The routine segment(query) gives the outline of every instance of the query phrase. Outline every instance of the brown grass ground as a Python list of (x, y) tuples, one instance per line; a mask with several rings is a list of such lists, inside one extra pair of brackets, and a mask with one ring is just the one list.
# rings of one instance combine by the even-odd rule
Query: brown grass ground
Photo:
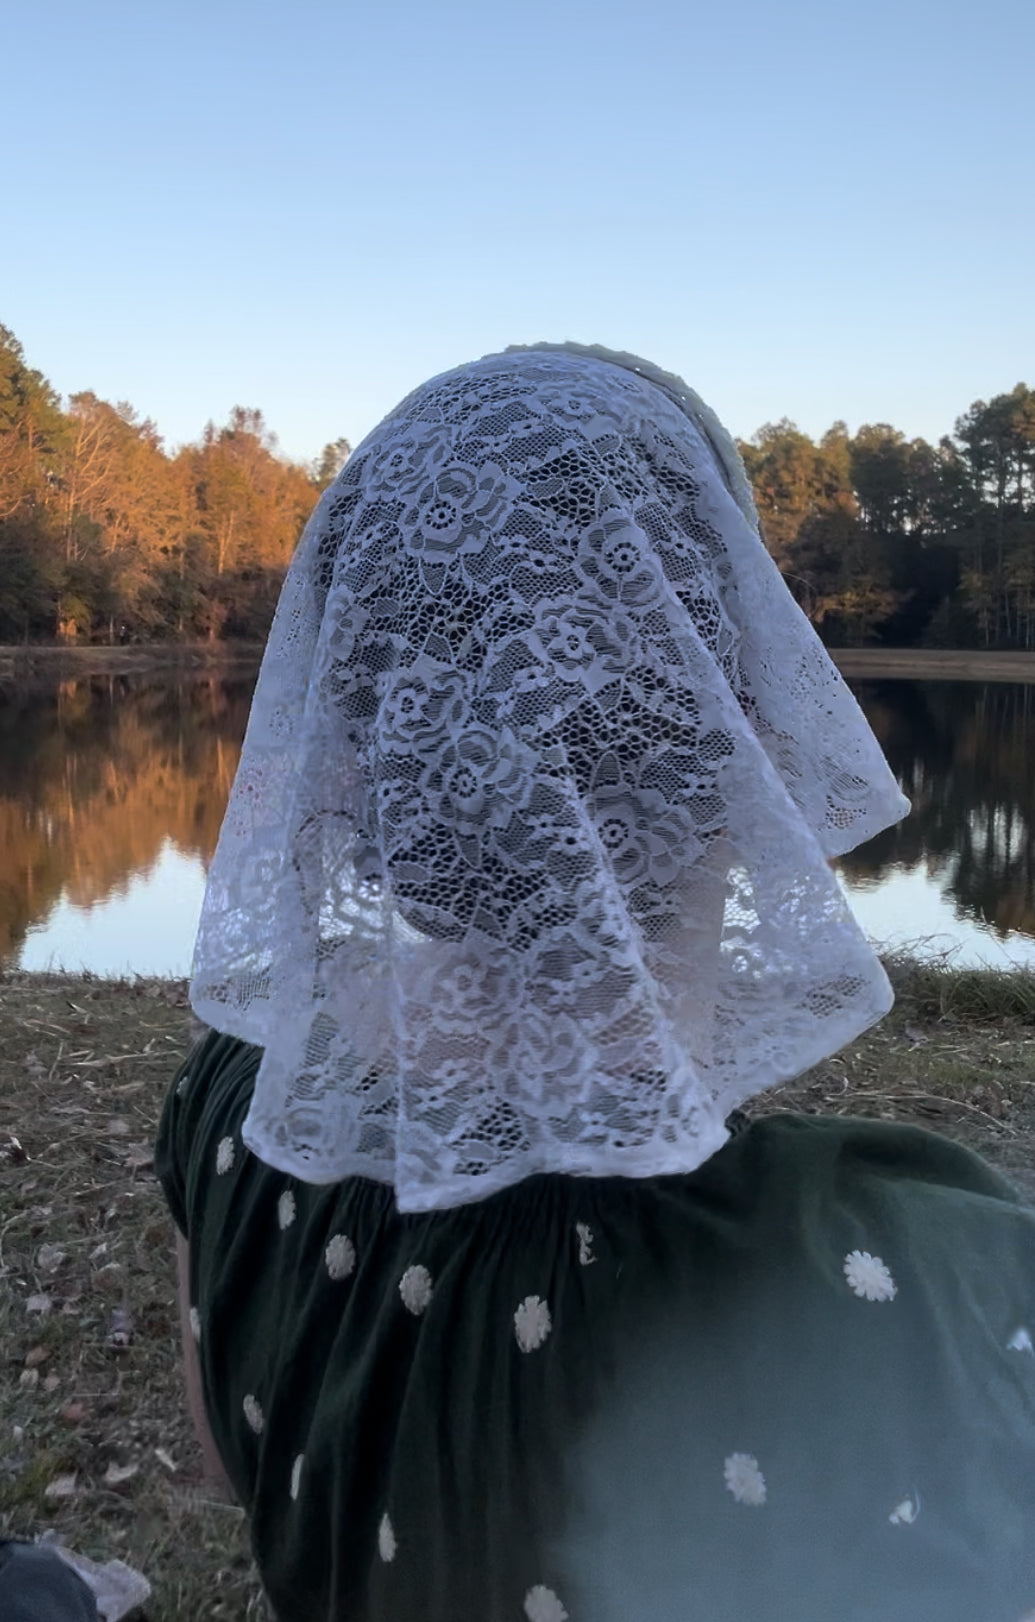
[[(146, 1613), (151, 1622), (262, 1618), (266, 1615), (240, 1512), (204, 1486), (182, 1396), (170, 1224), (151, 1164), (151, 1146), (164, 1092), (190, 1041), (185, 986), (167, 981), (125, 983), (15, 974), (0, 982), (0, 1535), (36, 1535), (51, 1527), (70, 1545), (96, 1559), (122, 1558), (145, 1572), (155, 1591)], [(911, 1120), (962, 1139), (986, 1155), (1035, 1198), (1035, 977), (890, 966), (900, 994), (895, 1012), (882, 1026), (760, 1105)]]

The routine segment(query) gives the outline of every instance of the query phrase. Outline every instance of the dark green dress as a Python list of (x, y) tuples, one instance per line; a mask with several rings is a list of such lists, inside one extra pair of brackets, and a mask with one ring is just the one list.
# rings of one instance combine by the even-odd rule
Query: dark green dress
[(280, 1622), (865, 1622), (1022, 1622), (1035, 1605), (1035, 1215), (978, 1157), (923, 1131), (880, 1123), (776, 1116), (751, 1124), (694, 1175), (647, 1180), (539, 1178), (451, 1212), (399, 1216), (389, 1188), (357, 1178), (327, 1189), (303, 1185), (265, 1167), (240, 1142), (259, 1051), (213, 1033), (197, 1047), (170, 1093), (159, 1134), (158, 1167), (174, 1218), (190, 1242), (196, 1331), (211, 1430), (251, 1524), (257, 1562)]

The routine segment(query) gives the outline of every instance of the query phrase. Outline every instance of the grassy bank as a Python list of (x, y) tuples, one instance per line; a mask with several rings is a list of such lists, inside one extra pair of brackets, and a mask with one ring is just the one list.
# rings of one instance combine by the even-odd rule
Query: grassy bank
[[(240, 1513), (204, 1486), (181, 1394), (170, 1227), (151, 1164), (151, 1144), (165, 1088), (191, 1040), (184, 985), (167, 981), (124, 983), (15, 974), (0, 981), (0, 1532), (34, 1535), (49, 1527), (94, 1559), (122, 1558), (146, 1572), (154, 1587), (150, 1622), (265, 1616)], [(964, 1140), (993, 1160), (1035, 1198), (1035, 976), (926, 968), (903, 962), (889, 965), (899, 995), (895, 1013), (875, 1031), (756, 1107), (868, 1115), (915, 1122)]]

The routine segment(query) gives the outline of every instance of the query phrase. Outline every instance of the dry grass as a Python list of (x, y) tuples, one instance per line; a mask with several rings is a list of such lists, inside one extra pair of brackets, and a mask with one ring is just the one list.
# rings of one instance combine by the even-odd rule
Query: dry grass
[[(37, 1535), (49, 1527), (93, 1559), (122, 1558), (145, 1572), (155, 1591), (146, 1615), (154, 1622), (260, 1618), (266, 1615), (240, 1514), (205, 1488), (182, 1397), (170, 1225), (151, 1165), (151, 1145), (165, 1089), (190, 1040), (184, 986), (173, 981), (114, 983), (77, 977), (11, 975), (0, 983), (0, 1534)], [(974, 1145), (1035, 1197), (1035, 977), (926, 967), (899, 961), (889, 965), (900, 999), (890, 1019), (851, 1047), (757, 1105), (911, 1120)]]
[(900, 957), (885, 962), (896, 993), (896, 1008), (885, 1021), (836, 1056), (757, 1102), (755, 1109), (793, 1108), (810, 1113), (849, 1114), (912, 1122), (962, 1141), (996, 1165), (1030, 1198), (1035, 1199), (1035, 974), (981, 969), (954, 970), (946, 964)]
[(71, 1546), (98, 1560), (120, 1558), (146, 1573), (154, 1592), (145, 1614), (154, 1622), (266, 1617), (241, 1512), (202, 1484), (199, 1455), (185, 1412), (180, 1374), (171, 1224), (152, 1168), (151, 1147), (165, 1089), (189, 1042), (185, 987), (172, 982), (112, 983), (67, 977), (11, 976), (0, 984), (0, 1533), (32, 1537), (51, 1527)]

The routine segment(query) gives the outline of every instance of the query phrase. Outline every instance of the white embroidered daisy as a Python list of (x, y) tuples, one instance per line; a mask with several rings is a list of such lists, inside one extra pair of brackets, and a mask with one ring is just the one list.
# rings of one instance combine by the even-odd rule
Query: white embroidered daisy
[(584, 1222), (576, 1222), (575, 1227), (579, 1248), (579, 1262), (583, 1267), (594, 1263), (596, 1259), (592, 1252), (594, 1237), (592, 1228)]
[(897, 1295), (897, 1289), (889, 1270), (880, 1257), (874, 1256), (867, 1252), (855, 1250), (847, 1254), (844, 1260), (843, 1269), (848, 1284), (857, 1297), (874, 1302), (889, 1301)]
[(378, 1530), (378, 1548), (380, 1556), (383, 1562), (388, 1563), (394, 1560), (397, 1552), (397, 1540), (389, 1517), (386, 1512), (382, 1517)]
[(516, 1339), (521, 1350), (527, 1353), (540, 1347), (546, 1340), (551, 1332), (552, 1322), (548, 1305), (537, 1294), (525, 1298), (514, 1314), (514, 1324)]
[(289, 1491), (292, 1500), (297, 1500), (299, 1491), (304, 1455), (300, 1454), (295, 1459), (292, 1466)]
[(765, 1480), (756, 1458), (740, 1452), (729, 1455), (724, 1462), (724, 1478), (726, 1487), (738, 1503), (757, 1507), (765, 1504), (767, 1496)]
[(903, 1500), (893, 1509), (888, 1518), (890, 1523), (894, 1525), (908, 1525), (914, 1523), (920, 1512), (920, 1503), (919, 1494), (915, 1492), (912, 1495)]
[(348, 1277), (352, 1272), (356, 1263), (356, 1250), (350, 1239), (345, 1234), (336, 1234), (329, 1240), (325, 1249), (325, 1263), (330, 1277), (336, 1281)]
[(1030, 1331), (1022, 1326), (1017, 1328), (1007, 1343), (1008, 1349), (1025, 1352), (1032, 1354), (1035, 1350)]
[(282, 1231), (287, 1229), (296, 1218), (296, 1204), (294, 1194), (290, 1189), (285, 1189), (278, 1199), (277, 1213), (279, 1226)]
[(569, 1614), (554, 1591), (543, 1585), (539, 1584), (532, 1587), (525, 1596), (524, 1609), (528, 1622), (568, 1622)]
[(217, 1147), (216, 1162), (216, 1171), (218, 1175), (222, 1175), (230, 1171), (234, 1165), (235, 1155), (235, 1147), (233, 1138), (225, 1135), (220, 1141)]
[(201, 1321), (199, 1312), (197, 1306), (191, 1306), (189, 1310), (189, 1321), (192, 1334), (195, 1341), (200, 1343), (201, 1333)]
[(246, 1420), (249, 1426), (256, 1434), (260, 1434), (264, 1427), (264, 1417), (262, 1409), (258, 1401), (254, 1395), (250, 1393), (244, 1397), (242, 1406)]
[(424, 1312), (432, 1299), (433, 1287), (431, 1275), (423, 1265), (416, 1264), (407, 1268), (399, 1282), (399, 1293), (404, 1305), (413, 1314), (419, 1316)]

